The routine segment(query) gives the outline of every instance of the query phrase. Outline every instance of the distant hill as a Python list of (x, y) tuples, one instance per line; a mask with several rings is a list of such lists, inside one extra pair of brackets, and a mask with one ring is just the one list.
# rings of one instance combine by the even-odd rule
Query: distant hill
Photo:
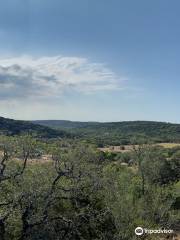
[(66, 130), (67, 132), (75, 134), (81, 138), (86, 140), (89, 142), (93, 142), (99, 145), (105, 145), (112, 144), (116, 145), (123, 144), (128, 144), (134, 141), (138, 143), (141, 142), (180, 142), (180, 124), (175, 124), (163, 122), (147, 121), (135, 121), (113, 122), (102, 123), (98, 122), (78, 122), (59, 120), (43, 120), (41, 121), (35, 121), (35, 123), (41, 124), (41, 125), (63, 130)]
[(52, 120), (30, 121), (23, 121), (4, 118), (0, 116), (0, 134), (15, 135), (26, 133), (32, 133), (42, 138), (49, 138), (66, 137), (71, 138), (75, 136), (80, 139), (90, 143), (94, 143), (99, 146), (112, 145), (123, 145), (132, 143), (163, 142), (180, 142), (180, 124), (175, 124), (162, 122), (144, 121), (135, 121), (113, 122), (106, 123), (94, 122), (85, 122), (58, 120)]
[(99, 122), (81, 122), (77, 121), (61, 120), (35, 120), (37, 121), (32, 121), (32, 123), (39, 124), (41, 125), (50, 127), (55, 128), (63, 128), (67, 129), (78, 128), (85, 128), (91, 126), (96, 126), (100, 124)]
[(69, 137), (70, 135), (70, 134), (62, 130), (56, 130), (46, 126), (38, 125), (40, 124), (35, 124), (31, 122), (25, 121), (16, 120), (0, 117), (0, 134), (13, 135), (18, 135), (24, 133), (32, 133), (38, 136), (39, 137), (49, 138), (62, 137)]

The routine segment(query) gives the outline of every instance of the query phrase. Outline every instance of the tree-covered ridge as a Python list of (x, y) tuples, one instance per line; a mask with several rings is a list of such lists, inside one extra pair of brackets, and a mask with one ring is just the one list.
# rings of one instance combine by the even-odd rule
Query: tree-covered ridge
[(111, 145), (126, 144), (130, 144), (135, 138), (137, 143), (142, 142), (150, 142), (148, 141), (157, 142), (180, 142), (180, 124), (175, 124), (163, 122), (147, 121), (135, 121), (113, 122), (106, 123), (94, 122), (80, 122), (64, 121), (60, 120), (52, 121), (48, 120), (46, 121), (35, 121), (35, 122), (45, 126), (47, 126), (58, 129), (65, 130), (76, 135), (81, 138), (85, 139), (89, 142), (92, 142), (101, 145)]
[(55, 130), (51, 128), (44, 126), (36, 124), (30, 123), (32, 122), (16, 120), (0, 117), (0, 134), (11, 135), (18, 135), (24, 133), (30, 133), (34, 135), (38, 135), (38, 137), (52, 138), (57, 137), (70, 137), (70, 134), (67, 133), (62, 130)]
[(16, 135), (24, 133), (33, 133), (34, 135), (38, 135), (38, 137), (50, 138), (63, 137), (73, 138), (75, 137), (90, 143), (94, 143), (99, 146), (114, 145), (124, 145), (134, 143), (145, 143), (150, 142), (154, 143), (165, 142), (180, 142), (180, 124), (175, 124), (162, 122), (146, 121), (136, 121), (114, 122), (105, 123), (95, 122), (76, 122), (60, 120), (31, 121), (22, 121), (9, 119), (0, 117), (0, 133), (8, 135)]
[(36, 120), (31, 122), (33, 122), (33, 123), (42, 125), (55, 128), (64, 128), (68, 129), (77, 128), (81, 128), (85, 127), (96, 126), (100, 124), (99, 122), (83, 122), (77, 121), (61, 120)]

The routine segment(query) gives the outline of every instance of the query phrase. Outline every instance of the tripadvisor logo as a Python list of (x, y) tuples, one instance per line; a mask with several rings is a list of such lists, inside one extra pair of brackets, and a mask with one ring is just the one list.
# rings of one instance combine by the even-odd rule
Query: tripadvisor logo
[(138, 226), (135, 230), (135, 234), (138, 236), (140, 236), (144, 234), (172, 234), (174, 231), (171, 229), (150, 229), (139, 227)]
[(142, 235), (143, 235), (144, 230), (143, 229), (142, 227), (137, 227), (135, 230), (135, 234), (139, 236)]

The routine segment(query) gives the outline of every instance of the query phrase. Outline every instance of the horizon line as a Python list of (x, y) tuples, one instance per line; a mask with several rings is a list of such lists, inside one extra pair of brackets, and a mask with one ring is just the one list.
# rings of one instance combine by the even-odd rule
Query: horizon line
[(112, 123), (129, 122), (151, 122), (173, 124), (180, 124), (180, 122), (176, 122), (157, 120), (126, 120), (110, 121), (103, 121), (89, 120), (85, 121), (81, 120), (77, 120), (61, 119), (33, 119), (29, 120), (31, 119), (26, 120), (28, 119), (23, 119), (7, 117), (0, 116), (0, 118), (11, 119), (9, 120), (24, 121), (32, 122), (37, 121), (63, 121), (72, 122), (89, 123)]

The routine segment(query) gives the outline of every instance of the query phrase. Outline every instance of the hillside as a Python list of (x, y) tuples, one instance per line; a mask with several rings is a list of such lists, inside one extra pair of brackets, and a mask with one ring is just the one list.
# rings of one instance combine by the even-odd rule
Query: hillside
[(61, 120), (35, 120), (37, 121), (32, 121), (33, 123), (54, 128), (63, 128), (67, 129), (78, 128), (85, 128), (91, 126), (96, 126), (100, 124), (101, 123), (95, 122), (81, 122), (77, 121)]
[(44, 121), (34, 121), (39, 124), (50, 127), (67, 131), (69, 133), (75, 134), (81, 138), (99, 145), (113, 144), (115, 145), (124, 144), (128, 144), (135, 140), (136, 143), (143, 142), (180, 142), (180, 124), (175, 124), (163, 122), (145, 121), (135, 121), (113, 122), (106, 123), (94, 122), (77, 122), (57, 120), (48, 120)]
[(31, 121), (33, 122), (14, 120), (0, 117), (0, 133), (10, 135), (17, 135), (23, 133), (32, 133), (40, 137), (48, 138), (65, 137), (70, 137), (75, 136), (80, 139), (90, 143), (94, 143), (100, 146), (110, 145), (131, 144), (132, 142), (136, 143), (159, 142), (180, 142), (180, 124), (175, 124), (162, 122), (144, 121), (136, 121), (114, 122), (105, 123), (95, 122), (77, 122), (61, 120), (51, 120)]
[(16, 120), (0, 117), (0, 134), (13, 135), (18, 135), (24, 133), (32, 133), (38, 136), (39, 137), (49, 138), (60, 137), (68, 137), (71, 135), (66, 132), (62, 130), (57, 130), (44, 126), (32, 123), (32, 122)]

